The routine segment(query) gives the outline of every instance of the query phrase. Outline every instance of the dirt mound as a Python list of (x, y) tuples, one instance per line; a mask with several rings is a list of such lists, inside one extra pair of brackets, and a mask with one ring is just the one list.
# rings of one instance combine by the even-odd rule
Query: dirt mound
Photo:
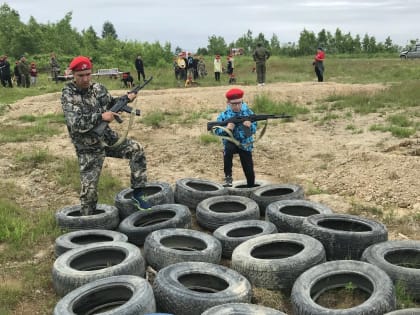
[[(383, 122), (383, 117), (376, 114), (339, 118), (322, 125), (316, 123), (312, 116), (318, 114), (312, 110), (308, 117), (298, 117), (293, 122), (285, 123), (270, 121), (265, 136), (257, 142), (254, 155), (257, 178), (279, 183), (297, 183), (303, 185), (313, 200), (325, 203), (338, 212), (349, 212), (357, 205), (377, 208), (381, 211), (392, 209), (394, 216), (414, 214), (420, 209), (420, 184), (415, 170), (420, 170), (419, 147), (418, 139), (403, 140), (393, 137), (388, 133), (368, 131), (371, 124)], [(196, 177), (220, 181), (223, 177), (221, 144), (202, 144), (199, 140), (200, 135), (206, 133), (206, 120), (201, 120), (191, 125), (170, 125), (163, 128), (146, 127), (137, 120), (129, 135), (144, 145), (147, 156), (149, 181), (161, 181), (173, 183), (179, 178)], [(35, 170), (28, 176), (12, 167), (16, 152), (41, 148), (56, 156), (75, 156), (64, 125), (62, 133), (51, 138), (48, 142), (7, 144), (3, 146), (0, 168), (11, 178), (20, 178), (18, 183), (30, 197), (21, 202), (34, 208), (42, 207), (55, 201), (58, 189), (55, 184), (44, 180), (42, 172)], [(158, 110), (169, 112), (184, 112), (209, 111), (215, 114), (225, 108), (224, 94), (229, 86), (202, 87), (142, 91), (134, 105), (141, 109), (143, 115)], [(304, 82), (300, 83), (282, 83), (268, 84), (264, 87), (244, 86), (245, 100), (251, 105), (255, 96), (264, 92), (272, 99), (283, 102), (288, 101), (313, 109), (318, 100), (330, 95), (365, 92), (372, 93), (385, 87), (378, 84), (348, 84)], [(20, 124), (18, 117), (26, 114), (43, 115), (50, 113), (61, 113), (60, 92), (34, 97), (28, 97), (12, 105), (11, 110), (0, 120)], [(126, 162), (107, 158), (105, 166), (129, 184), (129, 170)], [(234, 180), (243, 179), (239, 161), (234, 159)], [(78, 195), (73, 194), (66, 196), (69, 202), (77, 202)], [(347, 127), (351, 123), (359, 132), (355, 133)], [(115, 95), (122, 95), (124, 91), (111, 91)], [(114, 122), (113, 128), (122, 128)]]

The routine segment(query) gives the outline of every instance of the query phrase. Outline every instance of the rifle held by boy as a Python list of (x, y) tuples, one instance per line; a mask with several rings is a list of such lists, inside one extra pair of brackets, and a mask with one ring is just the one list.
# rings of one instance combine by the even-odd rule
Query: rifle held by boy
[[(217, 126), (222, 127), (226, 127), (228, 123), (241, 124), (245, 121), (250, 121), (252, 122), (265, 120), (272, 119), (289, 119), (293, 117), (294, 116), (290, 115), (282, 113), (282, 114), (277, 115), (273, 114), (255, 114), (247, 116), (241, 116), (233, 117), (229, 119), (222, 121), (211, 121), (207, 123), (207, 129), (208, 131), (212, 131), (213, 127)], [(244, 129), (246, 136), (251, 136), (249, 128), (244, 128)]]

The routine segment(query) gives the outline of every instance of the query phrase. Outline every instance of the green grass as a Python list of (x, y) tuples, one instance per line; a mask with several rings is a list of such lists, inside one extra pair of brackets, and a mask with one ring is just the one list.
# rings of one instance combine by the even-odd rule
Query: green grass
[(9, 198), (0, 197), (0, 215), (2, 219), (0, 223), (0, 242), (8, 244), (2, 252), (0, 260), (1, 263), (11, 260), (21, 261), (32, 257), (33, 253), (31, 249), (44, 240), (51, 242), (52, 238), (57, 236), (61, 233), (55, 226), (55, 220), (52, 211), (48, 209), (30, 212), (22, 208)]
[(408, 117), (409, 113), (400, 114), (392, 115), (388, 116), (386, 120), (389, 123), (385, 124), (375, 124), (370, 126), (369, 130), (372, 131), (390, 132), (394, 137), (401, 138), (405, 138), (409, 137), (413, 135), (418, 131), (420, 126), (420, 122), (416, 122)]
[(254, 98), (252, 109), (255, 113), (260, 114), (283, 114), (281, 113), (288, 114), (294, 116), (301, 114), (306, 114), (310, 112), (308, 108), (296, 105), (289, 102), (282, 103), (272, 100), (269, 93), (264, 93), (259, 95)]
[(23, 142), (41, 140), (60, 133), (62, 129), (60, 125), (64, 123), (64, 115), (59, 115), (50, 114), (42, 116), (25, 115), (18, 118), (22, 122), (28, 123), (28, 125), (23, 126), (19, 126), (7, 124), (0, 124), (0, 143), (15, 142)]
[(216, 143), (220, 143), (220, 138), (217, 136), (210, 134), (201, 134), (199, 137), (199, 139), (200, 143), (205, 144)]
[(19, 163), (21, 168), (22, 167), (23, 167), (27, 169), (32, 169), (36, 168), (45, 163), (49, 163), (54, 161), (57, 159), (56, 158), (50, 155), (47, 150), (43, 149), (38, 149), (38, 150), (27, 152), (21, 152), (16, 155), (16, 159)]
[(211, 120), (211, 112), (207, 111), (184, 112), (176, 111), (169, 111), (167, 110), (163, 111), (159, 110), (155, 110), (142, 117), (141, 122), (147, 126), (155, 128), (161, 128), (167, 126), (171, 124), (176, 124), (190, 126), (200, 121), (201, 119), (206, 120)]
[(324, 101), (329, 104), (328, 108), (331, 110), (340, 110), (348, 108), (353, 110), (356, 113), (362, 114), (375, 113), (384, 110), (389, 110), (408, 109), (412, 107), (416, 107), (419, 105), (418, 100), (420, 97), (419, 80), (415, 80), (407, 82), (392, 85), (380, 92), (374, 94), (364, 93), (345, 95), (335, 94), (327, 97)]
[[(420, 60), (410, 60), (402, 61), (396, 56), (392, 58), (379, 57), (375, 58), (353, 58), (353, 56), (327, 56), (325, 63), (325, 80), (343, 83), (387, 83), (392, 84), (400, 82), (408, 83), (420, 80)], [(276, 82), (294, 82), (315, 81), (315, 75), (311, 64), (313, 56), (294, 58), (272, 56), (267, 63), (267, 83)], [(0, 114), (7, 110), (7, 106), (24, 97), (56, 92), (60, 92), (65, 82), (55, 83), (47, 79), (48, 74), (40, 73), (36, 87), (26, 88), (15, 87), (11, 89), (7, 88), (0, 89)], [(146, 66), (146, 77), (153, 76), (151, 83), (147, 85), (144, 89), (162, 89), (178, 87), (178, 83), (175, 78), (171, 62), (161, 68)], [(256, 74), (251, 71), (254, 65), (252, 58), (248, 56), (237, 56), (235, 60), (235, 75), (239, 85), (256, 85)], [(204, 79), (198, 80), (200, 86), (216, 86), (221, 85), (213, 79), (213, 59), (210, 55), (205, 57), (208, 74)], [(125, 90), (119, 80), (102, 77), (94, 80), (105, 84), (109, 90)], [(228, 75), (222, 75), (222, 84), (228, 84)], [(404, 97), (405, 90), (404, 85), (399, 93)], [(134, 65), (132, 69), (124, 69), (135, 73)], [(411, 98), (413, 102), (419, 98)]]
[(60, 123), (64, 124), (65, 123), (65, 119), (63, 114), (48, 114), (41, 116), (28, 115), (24, 115), (19, 117), (18, 119), (23, 122), (30, 122), (49, 123)]
[(397, 282), (395, 286), (397, 299), (397, 309), (412, 308), (418, 307), (415, 302), (413, 298), (407, 291), (405, 286), (401, 281)]

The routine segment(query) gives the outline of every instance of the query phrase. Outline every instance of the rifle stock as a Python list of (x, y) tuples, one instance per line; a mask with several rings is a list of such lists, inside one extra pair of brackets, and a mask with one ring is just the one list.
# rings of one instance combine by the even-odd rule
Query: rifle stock
[[(133, 108), (127, 105), (129, 101), (129, 99), (127, 95), (125, 95), (120, 97), (116, 103), (111, 107), (110, 111), (116, 113), (123, 112), (123, 111), (128, 113), (131, 114), (133, 110)], [(103, 135), (105, 130), (109, 123), (109, 122), (105, 121), (101, 121), (96, 127), (92, 129), (93, 133), (98, 136), (102, 136)], [(150, 78), (140, 85), (138, 85), (126, 94), (132, 93), (136, 94), (148, 84), (153, 78), (154, 77), (150, 77)], [(122, 123), (123, 121), (119, 116), (115, 116), (115, 120), (119, 123)], [(140, 111), (141, 110), (137, 109), (135, 111), (135, 115), (140, 116)]]

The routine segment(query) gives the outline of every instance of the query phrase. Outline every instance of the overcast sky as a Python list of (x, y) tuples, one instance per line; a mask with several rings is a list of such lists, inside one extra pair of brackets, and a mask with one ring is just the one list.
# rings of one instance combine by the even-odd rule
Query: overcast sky
[(186, 50), (194, 51), (198, 48), (207, 46), (209, 37), (213, 35), (223, 37), (228, 45), (251, 30), (254, 38), (262, 32), (269, 41), (274, 33), (282, 44), (298, 41), (300, 32), (305, 29), (316, 34), (323, 29), (333, 33), (338, 28), (345, 34), (350, 32), (353, 38), (358, 34), (362, 39), (365, 34), (375, 37), (377, 42), (384, 42), (389, 35), (394, 44), (404, 46), (412, 39), (420, 39), (420, 0), (351, 0), (345, 1), (335, 0), (227, 0), (106, 0), (10, 0), (5, 2), (20, 14), (21, 21), (26, 24), (32, 15), (38, 23), (55, 23), (64, 18), (66, 13), (72, 12), (72, 24), (79, 32), (92, 26), (100, 37), (104, 22), (108, 21), (113, 24), (120, 40), (134, 40), (151, 43), (157, 41), (161, 43), (170, 42), (173, 50), (178, 46)]

